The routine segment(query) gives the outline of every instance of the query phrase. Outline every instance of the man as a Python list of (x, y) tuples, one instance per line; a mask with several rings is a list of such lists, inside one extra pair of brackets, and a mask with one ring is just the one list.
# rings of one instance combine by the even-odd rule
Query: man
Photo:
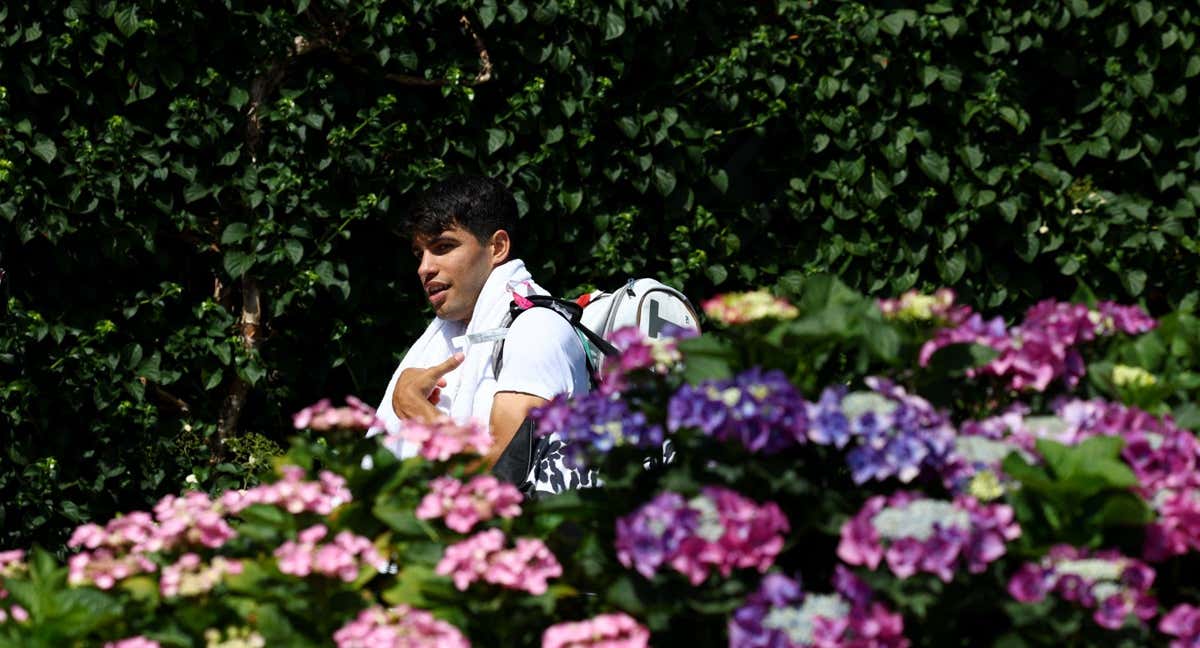
[[(405, 225), (417, 263), (418, 279), (436, 316), (422, 336), (414, 343), (393, 375), (377, 413), (385, 423), (410, 418), (430, 420), (447, 414), (460, 423), (470, 418), (489, 422), (493, 444), (484, 464), (492, 468), (530, 411), (559, 394), (573, 396), (587, 392), (590, 386), (584, 347), (572, 325), (550, 309), (534, 308), (518, 317), (506, 332), (502, 371), (496, 376), (491, 357), (496, 336), (503, 332), (512, 295), (545, 294), (514, 254), (517, 211), (515, 200), (502, 184), (491, 178), (454, 176), (437, 184), (411, 206)], [(415, 447), (394, 448), (402, 458), (414, 455)]]

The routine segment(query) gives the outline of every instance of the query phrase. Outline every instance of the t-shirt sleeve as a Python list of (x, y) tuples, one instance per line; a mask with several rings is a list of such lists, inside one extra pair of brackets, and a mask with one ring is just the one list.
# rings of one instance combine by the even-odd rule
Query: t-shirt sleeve
[(559, 314), (544, 308), (534, 308), (516, 317), (504, 342), (503, 358), (496, 388), (496, 392), (518, 392), (537, 396), (548, 400), (559, 394), (574, 396), (581, 382), (585, 385), (587, 372), (583, 345), (573, 327)]

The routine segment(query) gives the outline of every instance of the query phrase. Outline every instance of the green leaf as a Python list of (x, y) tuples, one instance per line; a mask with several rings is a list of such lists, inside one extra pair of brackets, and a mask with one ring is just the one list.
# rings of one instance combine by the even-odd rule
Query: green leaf
[(729, 179), (726, 171), (722, 169), (709, 176), (710, 180), (722, 195), (728, 191)]
[(772, 94), (772, 95), (777, 96), (781, 94), (786, 87), (786, 81), (781, 75), (773, 75), (765, 79)]
[(583, 195), (582, 189), (564, 189), (559, 192), (559, 202), (567, 209), (568, 213), (573, 213), (581, 206)]
[(140, 22), (137, 17), (137, 5), (131, 4), (114, 14), (114, 21), (119, 31), (127, 38), (133, 35), (140, 28)]
[(235, 279), (240, 279), (254, 264), (256, 259), (253, 254), (235, 250), (225, 252), (223, 260), (224, 267), (229, 276)]
[(222, 245), (236, 243), (250, 235), (250, 230), (247, 224), (240, 222), (234, 222), (226, 226), (222, 233), (220, 241)]
[(894, 12), (884, 17), (880, 22), (880, 27), (886, 32), (894, 36), (899, 36), (905, 26), (914, 22), (916, 15), (916, 11), (904, 9)]
[(1121, 280), (1123, 285), (1130, 296), (1135, 297), (1140, 296), (1144, 289), (1147, 279), (1147, 273), (1138, 269), (1124, 271), (1121, 275)]
[(488, 28), (495, 19), (498, 12), (498, 7), (495, 0), (487, 0), (478, 8), (478, 14), (480, 23), (483, 28)]
[(528, 16), (528, 10), (521, 0), (514, 0), (505, 3), (505, 7), (510, 16), (515, 24), (522, 22)]
[(507, 140), (507, 133), (504, 129), (491, 128), (486, 130), (487, 138), (486, 148), (489, 155), (495, 153), (504, 146)]
[(625, 32), (626, 26), (625, 20), (623, 16), (615, 11), (610, 9), (606, 15), (604, 23), (605, 33), (605, 40), (612, 40), (619, 37)]
[(690, 385), (711, 379), (726, 379), (732, 375), (731, 366), (737, 356), (732, 346), (721, 339), (709, 334), (704, 334), (698, 337), (679, 341), (678, 346), (684, 357), (684, 377)]
[(1114, 143), (1118, 141), (1125, 136), (1128, 132), (1132, 123), (1132, 118), (1130, 114), (1124, 111), (1118, 111), (1106, 115), (1102, 122), (1103, 127)]
[(933, 373), (956, 377), (964, 375), (968, 369), (982, 367), (998, 356), (999, 352), (992, 348), (985, 345), (974, 343), (958, 343), (950, 344), (935, 351), (928, 361), (928, 368)]
[(960, 18), (953, 16), (948, 16), (941, 19), (941, 26), (949, 38), (953, 38), (961, 29), (963, 22)]
[(32, 148), (33, 153), (47, 163), (51, 163), (55, 158), (57, 154), (57, 148), (52, 140), (40, 136)]
[(628, 138), (633, 139), (637, 136), (641, 128), (639, 121), (629, 116), (624, 116), (617, 119), (617, 126)]
[(1138, 26), (1142, 26), (1152, 18), (1154, 12), (1152, 4), (1148, 0), (1143, 0), (1134, 4), (1132, 8), (1133, 17)]
[(227, 103), (235, 109), (240, 110), (249, 101), (249, 93), (241, 87), (235, 86), (231, 88)]
[(669, 169), (661, 167), (656, 167), (654, 171), (654, 179), (656, 187), (661, 195), (666, 196), (670, 195), (676, 187), (676, 178), (673, 172)]
[(1132, 76), (1130, 85), (1141, 97), (1145, 98), (1149, 96), (1153, 89), (1154, 85), (1154, 80), (1153, 75), (1148, 71)]
[(710, 266), (706, 270), (706, 276), (711, 280), (714, 285), (720, 285), (728, 278), (728, 270), (722, 264), (715, 264)]
[(299, 264), (304, 254), (303, 244), (299, 241), (295, 239), (290, 239), (285, 242), (285, 252), (293, 264)]
[(953, 285), (961, 278), (966, 268), (966, 260), (963, 253), (959, 252), (947, 257), (937, 257), (936, 263), (939, 274), (943, 281), (948, 285)]
[(209, 187), (198, 183), (188, 185), (184, 190), (184, 201), (187, 203), (192, 203), (205, 197), (209, 192)]
[(918, 167), (930, 178), (944, 185), (949, 180), (949, 164), (947, 158), (932, 151), (926, 151), (917, 161)]

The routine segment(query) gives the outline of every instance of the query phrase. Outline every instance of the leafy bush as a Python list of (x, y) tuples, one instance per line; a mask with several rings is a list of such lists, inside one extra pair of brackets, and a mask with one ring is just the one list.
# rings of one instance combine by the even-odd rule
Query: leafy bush
[[(475, 459), (490, 440), (481, 426), (403, 422), (380, 440), (361, 437), (374, 414), (358, 400), (337, 409), (324, 401), (295, 414), (296, 439), (267, 484), (210, 497), (199, 490), (164, 498), (154, 509), (79, 527), (69, 542), (78, 551), (62, 566), (45, 551), (0, 554), (6, 596), (0, 639), (19, 646), (143, 640), (184, 647), (238, 640), (273, 645), (365, 645), (399, 635), (424, 637), (444, 645), (587, 645), (607, 636), (622, 645), (975, 645), (1157, 645), (1195, 639), (1196, 593), (1189, 579), (1200, 547), (1196, 518), (1200, 440), (1169, 417), (1093, 396), (1087, 378), (1128, 340), (1138, 345), (1156, 324), (1135, 306), (1038, 304), (1020, 325), (994, 331), (986, 342), (948, 341), (980, 318), (946, 293), (876, 303), (826, 276), (790, 277), (781, 286), (806, 296), (801, 302), (770, 294), (728, 294), (705, 304), (710, 315), (732, 323), (698, 338), (649, 340), (623, 334), (621, 362), (608, 365), (598, 390), (574, 400), (556, 400), (536, 412), (542, 434), (553, 430), (605, 484), (524, 502), (515, 488), (476, 473)], [(420, 455), (402, 462), (384, 447), (401, 437), (419, 445)], [(1014, 387), (1007, 366), (1052, 378)], [(1034, 342), (1045, 339), (1066, 359), (1078, 353), (1084, 373)], [(850, 378), (800, 389), (812, 375)], [(994, 347), (991, 353), (956, 353), (971, 344)]]
[(768, 285), (791, 270), (835, 272), (856, 290), (879, 294), (951, 284), (968, 300), (1010, 317), (1042, 297), (1067, 298), (1081, 282), (1103, 298), (1143, 298), (1155, 314), (1195, 305), (1197, 220), (1197, 11), (1180, 3), (1039, 2), (1017, 8), (976, 0), (908, 8), (850, 2), (703, 3), (572, 0), (382, 3), (295, 0), (240, 8), (231, 3), (7, 3), (0, 10), (0, 243), (4, 316), (0, 323), (3, 539), (58, 541), (71, 526), (171, 492), (191, 473), (213, 490), (247, 483), (279, 443), (286, 412), (326, 394), (373, 393), (419, 326), (423, 306), (410, 291), (407, 245), (390, 231), (409, 194), (454, 170), (495, 174), (513, 188), (523, 215), (518, 241), (544, 284), (564, 294), (652, 273), (700, 298), (715, 290)]

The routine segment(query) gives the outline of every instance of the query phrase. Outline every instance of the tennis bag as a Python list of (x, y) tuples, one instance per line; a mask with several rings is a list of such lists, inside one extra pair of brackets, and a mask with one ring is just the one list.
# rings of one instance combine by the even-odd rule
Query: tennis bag
[[(677, 335), (683, 330), (699, 332), (698, 315), (688, 299), (679, 291), (651, 278), (628, 279), (625, 285), (613, 292), (595, 291), (581, 296), (573, 301), (535, 295), (511, 303), (507, 326), (524, 311), (534, 307), (550, 308), (570, 322), (583, 342), (593, 389), (607, 358), (615, 357), (619, 352), (610, 341), (614, 331), (636, 325), (648, 338), (659, 338), (666, 334)], [(492, 472), (499, 478), (514, 484), (526, 495), (553, 493), (594, 482), (593, 475), (564, 475), (560, 458), (550, 456), (551, 446), (545, 437), (537, 437), (534, 422), (527, 417), (498, 460)], [(497, 377), (503, 364), (503, 339), (493, 349), (493, 366)]]

